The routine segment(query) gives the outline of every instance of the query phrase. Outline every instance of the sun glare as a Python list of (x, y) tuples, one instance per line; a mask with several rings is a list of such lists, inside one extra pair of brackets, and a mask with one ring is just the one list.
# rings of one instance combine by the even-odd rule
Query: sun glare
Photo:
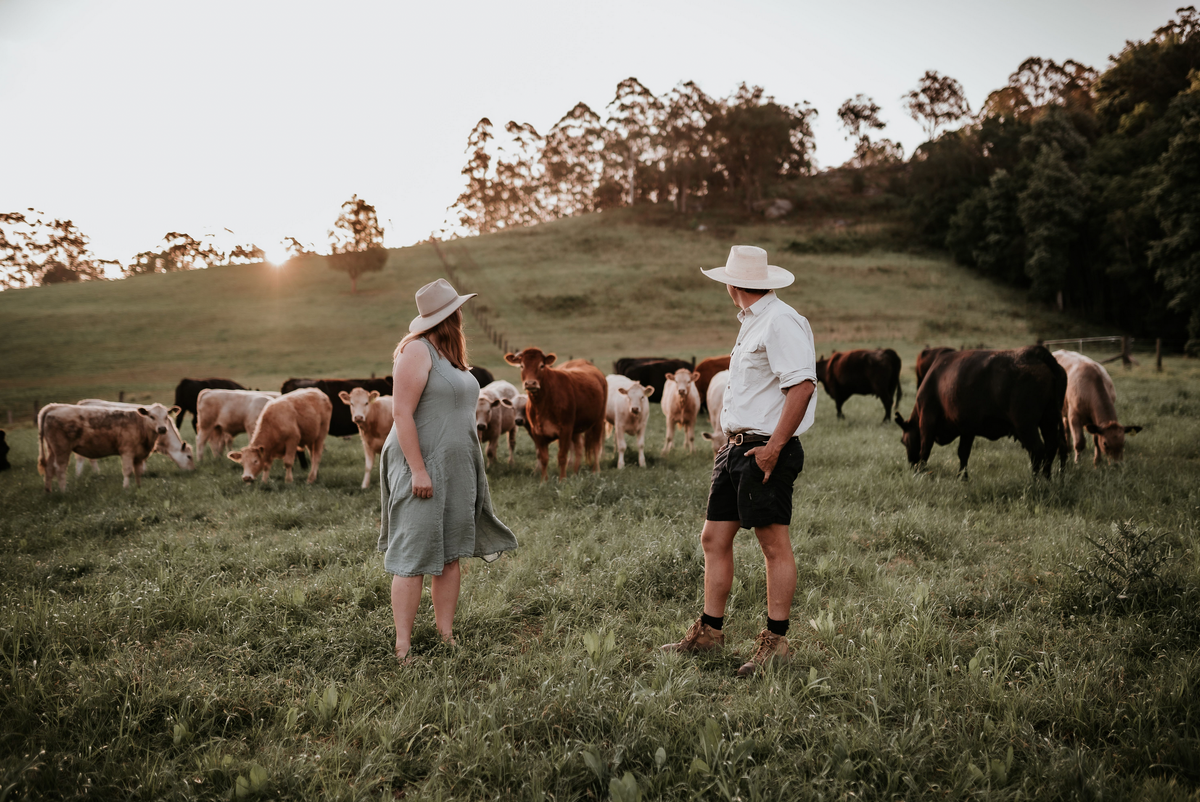
[(264, 249), (266, 261), (278, 269), (289, 259), (289, 254), (282, 244), (276, 247)]

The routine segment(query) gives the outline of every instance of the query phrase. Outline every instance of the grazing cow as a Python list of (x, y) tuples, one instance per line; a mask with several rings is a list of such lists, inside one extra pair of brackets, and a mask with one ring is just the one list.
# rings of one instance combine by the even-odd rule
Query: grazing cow
[(358, 434), (358, 428), (352, 419), (349, 407), (340, 401), (340, 392), (349, 392), (357, 387), (387, 395), (392, 395), (392, 378), (390, 375), (383, 378), (351, 379), (332, 378), (310, 379), (302, 379), (294, 378), (287, 380), (281, 388), (281, 392), (286, 396), (297, 389), (312, 388), (320, 389), (329, 398), (333, 412), (329, 425), (328, 436), (349, 437)]
[(618, 470), (624, 467), (624, 455), (626, 448), (626, 433), (637, 437), (638, 463), (641, 468), (646, 466), (644, 449), (646, 428), (649, 416), (649, 405), (648, 396), (654, 393), (653, 388), (648, 388), (623, 375), (611, 374), (606, 376), (607, 390), (606, 413), (606, 437), (610, 427), (614, 434)]
[(557, 368), (553, 367), (556, 357), (553, 353), (546, 354), (537, 348), (527, 348), (515, 353), (507, 353), (504, 359), (511, 365), (520, 367), (523, 387), (528, 396), (527, 417), (531, 436), (535, 443), (542, 480), (546, 481), (550, 442), (558, 441), (559, 480), (565, 479), (568, 451), (574, 452), (574, 469), (577, 473), (583, 459), (591, 461), (593, 472), (598, 472), (604, 436), (607, 387), (603, 372), (585, 360), (572, 360)]
[(1066, 372), (1068, 381), (1065, 401), (1062, 412), (1065, 426), (1070, 433), (1076, 464), (1085, 446), (1085, 432), (1093, 435), (1094, 447), (1093, 464), (1099, 465), (1102, 454), (1111, 462), (1122, 462), (1126, 434), (1134, 434), (1142, 430), (1142, 426), (1124, 426), (1118, 423), (1115, 407), (1115, 389), (1110, 376), (1101, 364), (1077, 352), (1058, 350), (1052, 354)]
[(695, 382), (698, 374), (690, 370), (683, 368), (664, 376), (664, 388), (661, 402), (662, 410), (666, 418), (666, 435), (662, 454), (666, 454), (673, 448), (674, 430), (677, 425), (684, 429), (686, 446), (689, 453), (695, 453), (694, 438), (696, 420), (700, 405), (700, 397)]
[(918, 355), (915, 367), (917, 388), (919, 388), (924, 377), (938, 356), (944, 353), (952, 353), (955, 349), (948, 347), (932, 347), (926, 346)]
[(196, 457), (198, 462), (202, 460), (206, 445), (218, 459), (231, 446), (235, 436), (244, 432), (253, 440), (255, 424), (261, 411), (271, 399), (279, 397), (280, 393), (273, 391), (206, 389), (201, 392), (197, 402), (197, 420)]
[(684, 368), (690, 372), (694, 367), (694, 358), (691, 362), (675, 359), (664, 359), (637, 364), (617, 373), (624, 375), (645, 386), (654, 388), (654, 393), (649, 396), (651, 403), (660, 403), (664, 397), (663, 393), (666, 375)]
[[(192, 448), (182, 437), (175, 425), (168, 416), (168, 425), (155, 444), (153, 451), (171, 457), (182, 470), (194, 470), (197, 461)], [(105, 407), (137, 411), (141, 405), (121, 402), (115, 402), (102, 399), (89, 398), (78, 401), (78, 406)], [(97, 459), (88, 459), (76, 453), (76, 476), (81, 475), (84, 469), (85, 462), (90, 462), (94, 473), (99, 474), (99, 465)]]
[(309, 387), (296, 390), (268, 401), (258, 419), (254, 435), (249, 445), (240, 451), (232, 452), (227, 457), (243, 466), (243, 481), (248, 483), (261, 473), (263, 482), (268, 481), (271, 467), (275, 459), (281, 459), (285, 467), (285, 482), (293, 482), (292, 467), (298, 449), (307, 447), (311, 450), (312, 466), (306, 481), (311, 484), (316, 479), (332, 414), (332, 403), (322, 389)]
[(717, 374), (728, 369), (730, 362), (730, 355), (711, 357), (701, 360), (694, 369), (699, 376), (696, 382), (697, 389), (701, 397), (701, 411), (711, 411), (708, 402), (708, 388), (713, 377)]
[(728, 441), (728, 435), (724, 432), (721, 420), (723, 411), (723, 399), (729, 376), (729, 371), (725, 370), (713, 376), (707, 390), (707, 401), (712, 429), (712, 433), (702, 433), (702, 437), (712, 443), (714, 457), (724, 448)]
[(917, 392), (915, 406), (908, 422), (897, 412), (894, 418), (902, 430), (909, 463), (914, 466), (925, 465), (934, 444), (946, 445), (959, 437), (960, 478), (967, 479), (967, 462), (976, 436), (993, 440), (1012, 435), (1029, 453), (1035, 475), (1039, 470), (1048, 478), (1056, 451), (1063, 466), (1067, 450), (1061, 413), (1067, 389), (1067, 374), (1045, 347), (1034, 346), (1011, 350), (962, 350), (941, 356), (934, 362)]
[(817, 377), (830, 397), (835, 401), (838, 419), (844, 419), (842, 408), (844, 402), (853, 395), (860, 394), (877, 396), (884, 405), (883, 423), (887, 423), (892, 413), (893, 399), (898, 404), (902, 395), (900, 383), (901, 359), (891, 348), (875, 350), (860, 349), (843, 352), (835, 351), (827, 360), (824, 356), (816, 362)]
[(10, 449), (6, 441), (6, 438), (4, 430), (0, 430), (0, 471), (6, 470), (11, 467), (7, 457)]
[(368, 391), (362, 388), (355, 388), (348, 392), (344, 391), (339, 392), (339, 401), (349, 407), (352, 419), (358, 428), (365, 456), (365, 471), (361, 488), (369, 489), (371, 473), (376, 455), (380, 454), (393, 425), (393, 400), (391, 396), (382, 396), (376, 391)]
[(477, 366), (472, 366), (468, 370), (476, 380), (480, 387), (483, 388), (495, 381), (493, 374), (485, 368)]
[[(490, 467), (495, 458), (500, 436), (507, 434), (509, 453), (508, 463), (513, 465), (516, 440), (516, 413), (512, 403), (518, 394), (516, 388), (507, 381), (500, 380), (491, 382), (480, 390), (476, 408), (476, 420), (477, 434), (481, 443), (486, 443), (486, 454), (487, 466)], [(506, 399), (510, 404), (502, 404)]]
[(139, 486), (146, 459), (155, 450), (165, 451), (181, 468), (190, 469), (194, 466), (190, 449), (172, 448), (172, 443), (183, 444), (171, 418), (179, 409), (156, 404), (128, 408), (109, 403), (98, 405), (49, 404), (38, 413), (39, 450), (38, 471), (45, 477), (45, 490), (50, 493), (54, 479), (58, 479), (60, 491), (66, 490), (67, 468), (72, 452), (91, 460), (120, 454), (122, 461), (123, 487), (128, 488), (131, 475)]
[(192, 418), (193, 430), (198, 432), (196, 419), (198, 395), (203, 389), (231, 389), (246, 390), (244, 386), (232, 380), (221, 378), (196, 379), (184, 378), (179, 383), (175, 389), (175, 404), (179, 409), (176, 421), (177, 428), (183, 429), (185, 415), (191, 412)]
[(613, 373), (620, 375), (625, 375), (625, 371), (630, 368), (652, 362), (666, 361), (667, 357), (624, 357), (616, 360), (613, 364)]

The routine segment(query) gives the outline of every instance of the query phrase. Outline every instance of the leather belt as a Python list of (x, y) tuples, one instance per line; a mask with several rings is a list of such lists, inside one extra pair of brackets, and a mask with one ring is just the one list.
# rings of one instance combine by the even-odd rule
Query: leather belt
[(770, 440), (770, 436), (752, 433), (746, 433), (742, 432), (730, 436), (729, 441), (730, 445), (739, 446), (745, 444), (749, 444), (766, 442)]

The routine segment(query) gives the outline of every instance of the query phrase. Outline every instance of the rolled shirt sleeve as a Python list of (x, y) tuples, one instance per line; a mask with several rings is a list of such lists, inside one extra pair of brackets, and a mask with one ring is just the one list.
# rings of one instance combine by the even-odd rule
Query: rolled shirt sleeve
[(778, 377), (781, 389), (786, 389), (807, 381), (817, 382), (814, 338), (807, 320), (798, 315), (778, 315), (770, 321), (770, 334), (765, 340), (767, 356), (772, 372)]

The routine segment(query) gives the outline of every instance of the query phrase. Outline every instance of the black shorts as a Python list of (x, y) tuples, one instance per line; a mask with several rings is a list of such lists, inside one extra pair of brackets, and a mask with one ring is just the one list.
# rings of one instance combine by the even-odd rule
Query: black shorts
[(793, 485), (803, 468), (804, 454), (799, 438), (793, 437), (786, 442), (768, 481), (763, 483), (764, 474), (753, 456), (746, 456), (746, 452), (766, 442), (746, 443), (740, 446), (729, 445), (716, 456), (705, 519), (713, 521), (739, 521), (742, 528), (751, 528), (779, 524), (791, 525)]

